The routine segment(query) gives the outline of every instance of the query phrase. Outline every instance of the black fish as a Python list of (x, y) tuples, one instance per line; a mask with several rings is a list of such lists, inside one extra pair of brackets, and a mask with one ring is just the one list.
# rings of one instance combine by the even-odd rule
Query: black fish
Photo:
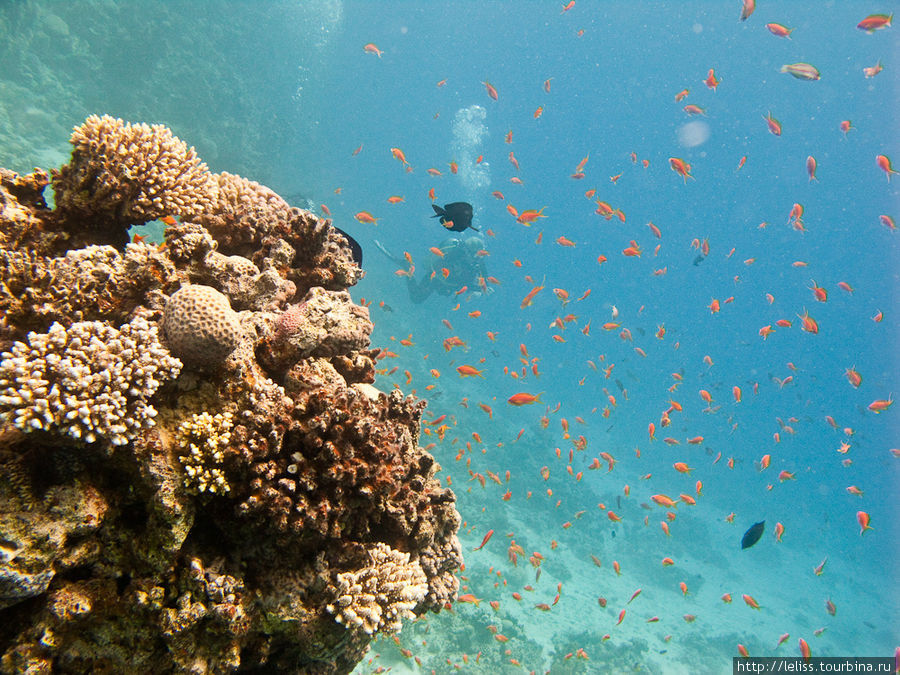
[(741, 546), (742, 550), (751, 547), (757, 543), (763, 535), (765, 527), (765, 521), (762, 521), (755, 524), (748, 529), (743, 536), (741, 542)]
[[(441, 224), (451, 231), (461, 232), (468, 228), (478, 231), (480, 231), (472, 225), (473, 212), (473, 208), (471, 204), (464, 202), (455, 202), (446, 205), (442, 208), (436, 205), (432, 204), (435, 214), (433, 217), (438, 217)], [(449, 227), (446, 223), (450, 223)]]
[(362, 269), (363, 259), (363, 255), (361, 245), (352, 237), (347, 233), (339, 228), (332, 226), (336, 232), (343, 236), (346, 240), (348, 245), (351, 250), (353, 259), (358, 266)]

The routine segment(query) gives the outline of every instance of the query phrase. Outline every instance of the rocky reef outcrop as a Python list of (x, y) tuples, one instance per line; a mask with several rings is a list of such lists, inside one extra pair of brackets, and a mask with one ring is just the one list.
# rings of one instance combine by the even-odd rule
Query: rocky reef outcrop
[[(314, 214), (290, 206), (272, 190), (236, 175), (210, 173), (193, 151), (166, 128), (92, 116), (72, 134), (72, 161), (58, 170), (24, 176), (0, 169), (0, 672), (347, 673), (361, 659), (373, 634), (398, 631), (404, 620), (440, 609), (455, 597), (461, 560), (455, 495), (438, 482), (436, 460), (417, 444), (423, 402), (395, 391), (387, 395), (374, 388), (375, 360), (368, 309), (353, 303), (346, 289), (362, 276), (343, 235)], [(164, 244), (129, 241), (129, 227), (157, 219), (166, 223)], [(48, 184), (55, 190), (55, 209), (43, 200)]]

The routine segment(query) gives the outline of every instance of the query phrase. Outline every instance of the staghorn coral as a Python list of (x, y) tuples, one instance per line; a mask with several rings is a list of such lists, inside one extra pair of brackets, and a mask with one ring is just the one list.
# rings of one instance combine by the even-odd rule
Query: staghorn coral
[(190, 367), (201, 368), (217, 366), (237, 347), (242, 335), (240, 323), (226, 296), (211, 287), (200, 285), (190, 285), (181, 288), (170, 297), (166, 304), (162, 324), (162, 328), (169, 348)]
[(217, 187), (205, 164), (200, 161), (195, 152), (163, 125), (130, 124), (113, 117), (92, 115), (80, 126), (75, 128), (70, 139), (73, 148), (72, 161), (53, 174), (52, 184), (56, 194), (57, 210), (67, 219), (82, 223), (90, 219), (98, 221), (95, 227), (114, 239), (132, 225), (140, 224), (168, 215), (191, 216), (210, 209), (215, 199)]
[[(417, 445), (422, 402), (396, 391), (387, 395), (373, 388), (376, 351), (368, 346), (373, 323), (345, 290), (362, 276), (344, 237), (325, 220), (288, 205), (268, 188), (228, 173), (213, 177), (167, 129), (91, 117), (73, 138), (73, 159), (53, 177), (59, 206), (51, 211), (41, 198), (47, 176), (0, 173), (0, 349), (0, 485), (0, 672), (347, 673), (361, 660), (374, 633), (398, 630), (404, 618), (439, 610), (456, 594), (461, 559), (454, 494), (439, 483), (434, 458)], [(125, 243), (127, 222), (174, 212), (183, 219), (168, 222), (165, 247)]]
[(396, 633), (402, 628), (402, 619), (415, 617), (413, 610), (424, 598), (427, 591), (426, 577), (420, 565), (415, 561), (410, 561), (409, 554), (394, 550), (385, 544), (379, 543), (367, 550), (371, 563), (361, 569), (337, 574), (332, 590), (336, 599), (325, 608), (335, 616), (337, 621), (351, 627), (358, 627), (370, 635), (377, 632)]
[(156, 411), (148, 402), (163, 381), (178, 376), (182, 363), (171, 356), (158, 340), (156, 328), (140, 317), (116, 330), (100, 322), (76, 322), (67, 329), (55, 322), (46, 334), (30, 333), (26, 342), (15, 342), (9, 351), (0, 354), (0, 423), (8, 422), (22, 431), (57, 430), (73, 438), (90, 443), (102, 438), (114, 445), (123, 445), (153, 424)]

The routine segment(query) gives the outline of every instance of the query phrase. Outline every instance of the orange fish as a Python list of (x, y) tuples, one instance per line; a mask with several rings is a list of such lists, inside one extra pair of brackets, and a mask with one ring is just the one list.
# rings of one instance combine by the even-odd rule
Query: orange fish
[(889, 15), (879, 14), (870, 15), (857, 24), (857, 28), (866, 31), (867, 33), (871, 33), (877, 30), (883, 29), (891, 26), (893, 13)]
[(378, 48), (374, 43), (368, 43), (363, 46), (365, 52), (377, 55), (380, 58), (384, 52)]
[(879, 168), (884, 171), (886, 175), (889, 183), (890, 181), (890, 175), (900, 173), (892, 168), (891, 160), (885, 155), (876, 155), (876, 163)]
[(477, 551), (483, 548), (493, 535), (494, 531), (495, 530), (491, 529), (485, 535), (480, 545), (472, 550)]
[(494, 100), (498, 100), (498, 93), (495, 87), (488, 82), (489, 81), (485, 81), (481, 84), (484, 84), (487, 92), (490, 97)]
[(394, 158), (396, 159), (405, 165), (409, 164), (408, 163), (403, 152), (400, 148), (392, 147), (390, 150)]
[(804, 311), (804, 315), (797, 315), (801, 321), (801, 329), (806, 332), (814, 334), (818, 334), (818, 325), (816, 321), (808, 315), (808, 312)]
[(769, 113), (763, 118), (766, 120), (769, 130), (773, 135), (780, 136), (782, 132), (782, 126), (780, 122), (771, 115), (771, 112), (767, 112)]
[(457, 370), (461, 377), (467, 377), (476, 376), (483, 377), (482, 373), (485, 371), (479, 370), (469, 365), (462, 365), (457, 367)]
[(361, 211), (355, 214), (355, 219), (364, 224), (373, 224), (377, 225), (377, 219), (370, 213), (366, 211)]
[(509, 404), (517, 406), (532, 404), (536, 402), (542, 402), (541, 398), (541, 394), (535, 395), (537, 396), (525, 392), (521, 392), (515, 394), (508, 399)]
[(856, 515), (857, 520), (860, 526), (860, 536), (862, 536), (866, 530), (875, 530), (869, 525), (870, 519), (869, 513), (862, 511), (858, 511)]
[(867, 406), (869, 410), (878, 414), (888, 409), (893, 403), (892, 396), (887, 399), (879, 399), (875, 400)]
[(704, 81), (707, 87), (711, 89), (716, 90), (720, 80), (717, 80), (715, 76), (714, 69), (709, 69), (707, 77)]
[(790, 39), (790, 35), (794, 29), (792, 28), (790, 29), (780, 24), (774, 23), (769, 23), (764, 26), (775, 36)]
[(679, 158), (675, 157), (670, 157), (669, 159), (670, 167), (674, 172), (683, 177), (685, 184), (687, 177), (694, 178), (691, 174), (691, 165)]
[(742, 0), (742, 9), (740, 17), (740, 21), (744, 21), (751, 16), (755, 9), (755, 4), (756, 0)]
[(760, 611), (760, 607), (756, 600), (750, 595), (746, 594), (743, 594), (742, 597), (746, 604), (752, 608)]

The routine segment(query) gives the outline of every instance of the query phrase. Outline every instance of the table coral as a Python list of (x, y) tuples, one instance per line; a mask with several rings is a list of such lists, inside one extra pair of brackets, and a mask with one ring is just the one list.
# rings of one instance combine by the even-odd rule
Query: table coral
[[(194, 152), (164, 128), (93, 116), (72, 135), (73, 160), (52, 175), (57, 207), (50, 209), (42, 197), (49, 177), (40, 171), (22, 177), (0, 168), (0, 626), (0, 672), (227, 672), (349, 673), (362, 658), (374, 634), (399, 630), (403, 619), (442, 609), (456, 595), (461, 556), (455, 495), (438, 480), (439, 465), (418, 443), (423, 402), (395, 390), (388, 395), (374, 388), (376, 350), (370, 347), (371, 316), (346, 292), (362, 275), (345, 238), (328, 221), (289, 205), (270, 189), (237, 175), (209, 173)], [(169, 215), (163, 246), (127, 242), (127, 225)]]

